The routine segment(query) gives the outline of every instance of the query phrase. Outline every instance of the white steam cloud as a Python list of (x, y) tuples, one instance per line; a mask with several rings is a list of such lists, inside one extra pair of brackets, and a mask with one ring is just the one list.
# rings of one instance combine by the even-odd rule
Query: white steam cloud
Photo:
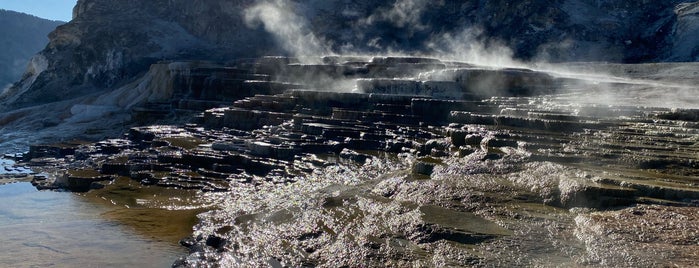
[[(251, 27), (263, 26), (266, 31), (273, 35), (280, 46), (292, 56), (297, 57), (303, 63), (310, 63), (319, 56), (335, 54), (330, 45), (323, 37), (313, 32), (309, 22), (303, 15), (304, 9), (313, 7), (287, 0), (260, 0), (244, 11), (246, 24)], [(483, 31), (475, 26), (456, 33), (444, 33), (436, 34), (423, 45), (432, 52), (423, 54), (422, 56), (472, 63), (478, 65), (493, 67), (524, 67), (528, 65), (514, 59), (514, 52), (502, 43), (485, 37)], [(357, 20), (355, 30), (365, 29), (381, 22), (385, 22), (409, 32), (419, 31), (429, 29), (428, 25), (423, 24), (421, 20), (424, 13), (432, 5), (443, 5), (444, 1), (416, 0), (396, 0), (392, 5), (377, 9), (366, 17)], [(403, 53), (401, 47), (382, 47), (378, 44), (381, 37), (376, 37), (364, 45), (382, 50), (384, 55), (409, 55), (413, 53)], [(340, 50), (349, 54), (362, 55), (362, 51), (355, 51), (354, 46), (348, 45)]]
[(390, 9), (379, 9), (373, 14), (361, 21), (360, 23), (369, 25), (379, 21), (387, 21), (399, 28), (408, 28), (417, 30), (421, 30), (428, 27), (420, 22), (420, 20), (423, 13), (429, 4), (433, 3), (435, 1), (427, 0), (397, 0)]
[(295, 4), (287, 0), (264, 0), (258, 2), (253, 6), (245, 10), (245, 20), (249, 27), (255, 27), (261, 24), (267, 32), (271, 33), (282, 48), (292, 55), (301, 59), (316, 56), (332, 54), (332, 51), (323, 39), (316, 36), (311, 30), (307, 21), (304, 17), (297, 15), (294, 11), (298, 9)]
[(507, 67), (527, 67), (527, 64), (514, 59), (514, 52), (508, 47), (500, 42), (484, 37), (483, 31), (479, 28), (473, 27), (465, 30), (459, 33), (446, 33), (432, 37), (427, 44), (428, 48), (434, 51), (432, 56), (443, 59), (470, 63), (483, 66), (504, 68)]
[[(578, 100), (582, 102), (612, 104), (620, 102), (618, 94), (612, 94), (612, 90), (604, 87), (613, 84), (636, 84), (640, 86), (647, 84), (651, 88), (658, 88), (649, 84), (653, 81), (629, 81), (610, 74), (608, 70), (596, 68), (592, 70), (583, 70), (559, 64), (550, 64), (546, 61), (554, 59), (576, 58), (576, 52), (590, 52), (575, 48), (579, 43), (569, 40), (543, 45), (538, 48), (538, 56), (534, 57), (534, 61), (522, 61), (515, 59), (513, 50), (502, 42), (489, 36), (479, 27), (471, 26), (459, 32), (436, 33), (421, 46), (427, 50), (421, 54), (402, 52), (403, 48), (382, 43), (388, 47), (382, 47), (381, 36), (371, 37), (365, 46), (376, 48), (383, 51), (375, 54), (399, 56), (421, 56), (438, 58), (442, 60), (464, 62), (486, 67), (499, 68), (526, 68), (545, 72), (557, 77), (570, 78), (579, 82), (571, 87), (584, 91), (592, 87), (596, 89), (595, 98), (590, 100)], [(274, 37), (280, 47), (303, 63), (314, 63), (324, 55), (334, 55), (331, 44), (321, 35), (314, 33), (310, 23), (304, 16), (316, 7), (312, 4), (287, 0), (258, 0), (254, 5), (246, 9), (244, 13), (246, 23), (251, 27), (262, 27)], [(358, 36), (366, 33), (360, 31), (387, 23), (408, 32), (429, 30), (429, 26), (423, 22), (423, 16), (430, 6), (444, 5), (444, 1), (412, 0), (396, 0), (393, 4), (371, 11), (363, 16), (361, 12), (351, 13), (356, 22), (353, 28)], [(321, 77), (297, 77), (304, 81), (312, 80), (319, 81), (319, 87), (331, 86), (339, 88), (347, 88), (346, 81), (332, 81), (334, 77)], [(685, 92), (695, 93), (696, 88), (687, 91), (680, 86), (662, 84), (658, 86), (676, 91), (676, 96)], [(354, 55), (370, 56), (354, 49), (351, 44), (345, 49), (339, 50)], [(657, 99), (659, 93), (648, 89), (645, 94)], [(695, 105), (696, 101), (690, 101), (688, 105)], [(656, 103), (647, 103), (651, 105), (659, 105)]]

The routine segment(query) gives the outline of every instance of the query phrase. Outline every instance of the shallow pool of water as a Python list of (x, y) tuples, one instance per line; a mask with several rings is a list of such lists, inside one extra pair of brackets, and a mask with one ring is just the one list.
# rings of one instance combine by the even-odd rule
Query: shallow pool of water
[(5, 175), (9, 175), (9, 176), (25, 174), (31, 173), (31, 170), (25, 167), (15, 166), (15, 162), (11, 160), (0, 158), (0, 176)]
[[(174, 260), (186, 253), (185, 249), (177, 244), (175, 237), (181, 235), (166, 232), (162, 238), (157, 231), (152, 233), (144, 232), (141, 227), (135, 228), (114, 215), (119, 215), (124, 208), (116, 205), (110, 206), (96, 202), (88, 196), (65, 192), (37, 191), (30, 183), (20, 182), (0, 185), (0, 253), (0, 267), (169, 267)], [(192, 218), (195, 213), (191, 212), (185, 217)], [(171, 217), (172, 215), (165, 213), (160, 217)], [(161, 218), (160, 221), (167, 222), (169, 218)], [(143, 214), (151, 214), (146, 211), (139, 211)]]

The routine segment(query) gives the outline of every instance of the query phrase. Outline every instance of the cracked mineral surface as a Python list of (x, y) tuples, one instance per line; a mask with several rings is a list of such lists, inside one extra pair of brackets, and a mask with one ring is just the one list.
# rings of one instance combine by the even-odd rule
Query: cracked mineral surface
[[(22, 162), (50, 175), (33, 180), (38, 188), (62, 188), (81, 192), (103, 188), (109, 190), (128, 181), (149, 189), (173, 189), (194, 192), (194, 206), (202, 210), (192, 235), (179, 242), (191, 252), (174, 263), (181, 267), (222, 266), (322, 267), (585, 266), (699, 266), (697, 212), (699, 199), (699, 116), (696, 77), (683, 79), (672, 77), (688, 65), (670, 64), (644, 65), (572, 64), (534, 69), (497, 69), (429, 58), (407, 57), (334, 57), (316, 59), (317, 64), (303, 64), (296, 58), (271, 57), (203, 67), (196, 65), (169, 78), (171, 100), (149, 103), (133, 110), (133, 118), (185, 123), (133, 127), (124, 137), (92, 143), (75, 142), (32, 146)], [(141, 204), (156, 202), (143, 195)], [(591, 70), (614, 75), (596, 76)], [(181, 204), (170, 209), (185, 209), (188, 204)]]

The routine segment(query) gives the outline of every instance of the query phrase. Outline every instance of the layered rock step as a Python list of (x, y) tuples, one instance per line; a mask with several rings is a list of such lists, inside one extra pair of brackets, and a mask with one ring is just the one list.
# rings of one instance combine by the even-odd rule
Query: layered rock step
[[(478, 156), (483, 161), (499, 161), (513, 154), (525, 154), (527, 161), (557, 163), (594, 174), (560, 206), (609, 206), (661, 200), (690, 204), (697, 199), (697, 124), (697, 111), (636, 106), (586, 104), (574, 101), (589, 93), (571, 90), (569, 86), (579, 83), (545, 73), (523, 69), (493, 69), (423, 58), (377, 57), (324, 57), (314, 64), (302, 64), (298, 58), (270, 57), (252, 61), (240, 61), (233, 67), (195, 68), (178, 76), (172, 103), (180, 109), (205, 110), (187, 126), (151, 126), (132, 129), (125, 140), (85, 145), (75, 144), (67, 149), (37, 146), (27, 157), (73, 157), (77, 161), (107, 175), (128, 176), (145, 184), (211, 191), (225, 191), (230, 183), (292, 183), (297, 176), (337, 161), (352, 161), (360, 165), (372, 157), (370, 152), (403, 153), (440, 159)], [(418, 161), (413, 167), (414, 174), (429, 178), (435, 167), (433, 162)]]
[[(638, 195), (661, 199), (683, 200), (687, 201), (696, 200), (697, 194), (696, 184), (699, 178), (696, 174), (698, 149), (696, 137), (698, 133), (691, 122), (680, 120), (658, 120), (670, 113), (692, 113), (683, 110), (659, 108), (637, 107), (611, 107), (601, 108), (591, 113), (579, 113), (580, 108), (594, 110), (598, 107), (571, 107), (566, 105), (542, 107), (531, 100), (520, 100), (517, 104), (507, 100), (491, 99), (491, 104), (499, 109), (500, 113), (488, 114), (465, 111), (454, 111), (451, 115), (451, 121), (465, 128), (474, 124), (500, 130), (506, 133), (501, 139), (522, 142), (522, 146), (530, 152), (532, 159), (561, 163), (589, 170), (603, 171), (603, 183), (635, 189)], [(461, 133), (456, 135), (463, 145), (462, 139), (467, 135)]]

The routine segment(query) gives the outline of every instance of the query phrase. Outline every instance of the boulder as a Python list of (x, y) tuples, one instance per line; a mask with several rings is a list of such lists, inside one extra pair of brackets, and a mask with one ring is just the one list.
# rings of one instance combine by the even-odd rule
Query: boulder
[(57, 178), (55, 184), (60, 187), (71, 191), (78, 192), (86, 192), (92, 189), (98, 189), (104, 186), (97, 182), (108, 181), (115, 179), (109, 175), (101, 175), (98, 171), (94, 170), (85, 170), (68, 170), (64, 175)]
[(370, 155), (358, 153), (358, 152), (344, 148), (341, 152), (339, 157), (350, 160), (356, 162), (360, 164), (364, 164), (367, 160), (372, 158)]

